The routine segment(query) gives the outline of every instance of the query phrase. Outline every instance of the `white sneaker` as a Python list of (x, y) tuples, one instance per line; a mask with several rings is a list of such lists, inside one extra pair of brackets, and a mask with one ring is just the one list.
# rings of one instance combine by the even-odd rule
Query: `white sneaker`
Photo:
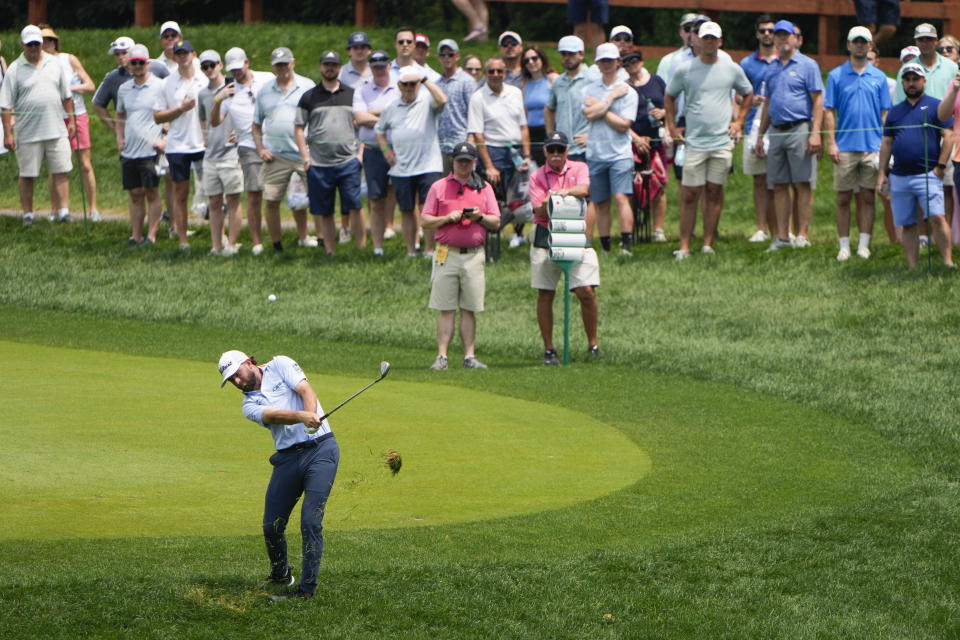
[(58, 215), (58, 221), (62, 223), (69, 222), (70, 220), (70, 215), (69, 211), (64, 211)]
[(806, 236), (797, 236), (793, 241), (793, 246), (797, 248), (806, 248), (811, 246), (810, 242)]
[(349, 229), (341, 229), (339, 233), (339, 241), (338, 239), (339, 244), (345, 244), (350, 242), (352, 238), (352, 231)]
[(180, 243), (179, 247), (181, 251), (188, 251), (190, 248), (190, 244), (188, 243)]
[(209, 208), (208, 204), (204, 203), (197, 203), (192, 209), (192, 213), (196, 216), (205, 219), (209, 219)]
[(56, 222), (57, 220), (57, 216), (56, 212), (52, 211), (48, 214), (48, 220), (51, 222)]
[(432, 260), (434, 256), (434, 252), (432, 251), (426, 251), (422, 253), (422, 257), (429, 260)]
[(865, 259), (869, 259), (871, 255), (871, 252), (869, 248), (865, 246), (859, 247), (856, 253), (860, 258)]
[(762, 243), (767, 241), (771, 238), (768, 233), (762, 230), (757, 230), (748, 240), (748, 242), (753, 243)]
[(788, 239), (791, 243), (791, 244), (795, 242), (796, 238), (796, 237), (792, 232), (788, 232)]
[(239, 245), (236, 247), (225, 246), (221, 252), (221, 256), (227, 257), (231, 257), (237, 255), (239, 251)]
[(318, 247), (318, 241), (316, 236), (308, 236), (298, 241), (298, 246), (302, 247), (313, 248)]
[(844, 247), (839, 250), (836, 259), (842, 262), (847, 260), (851, 257), (851, 253), (849, 247)]
[(521, 234), (515, 234), (511, 239), (509, 243), (509, 248), (512, 249), (518, 248), (524, 244), (526, 240)]
[(384, 239), (387, 240), (391, 239), (395, 237), (396, 237), (396, 232), (391, 228), (387, 228), (384, 232)]
[(194, 236), (196, 232), (197, 231), (188, 229), (186, 233), (186, 235), (188, 238)]
[(221, 254), (222, 253), (214, 248), (212, 248), (209, 253), (210, 256), (220, 256)]
[(178, 236), (176, 229), (174, 227), (170, 227), (168, 231), (168, 235), (169, 239), (176, 239)]
[(689, 256), (689, 252), (684, 250), (677, 250), (672, 253), (677, 261), (681, 261), (687, 259)]
[(661, 229), (654, 230), (652, 240), (657, 243), (664, 243), (668, 241), (663, 230)]
[(24, 227), (28, 227), (32, 225), (34, 221), (34, 215), (29, 213), (23, 215), (22, 223)]
[(929, 240), (928, 236), (920, 236), (919, 239), (919, 248), (922, 249), (927, 248), (929, 245)]
[(788, 241), (783, 241), (776, 237), (765, 252), (775, 252), (781, 249), (793, 247), (792, 243)]
[(93, 222), (97, 222), (101, 221), (101, 215), (99, 211), (97, 210), (92, 210), (90, 213), (90, 220)]
[(712, 248), (712, 247), (708, 245), (704, 245), (701, 249), (701, 253), (707, 255), (715, 255), (716, 253)]
[(251, 251), (254, 256), (258, 256), (262, 254), (263, 250), (263, 245), (261, 244), (257, 244), (252, 247)]

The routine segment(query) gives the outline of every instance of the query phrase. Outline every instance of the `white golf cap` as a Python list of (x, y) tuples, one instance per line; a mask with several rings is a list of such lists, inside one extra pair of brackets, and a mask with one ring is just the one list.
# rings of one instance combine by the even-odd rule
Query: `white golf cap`
[(33, 43), (42, 43), (43, 39), (41, 29), (34, 25), (27, 25), (21, 32), (21, 42), (25, 45)]
[(698, 32), (698, 37), (712, 36), (718, 38), (722, 38), (722, 30), (719, 24), (711, 20), (700, 25)]
[(514, 31), (503, 31), (498, 38), (498, 46), (503, 46), (503, 41), (507, 38), (512, 38), (516, 40), (518, 44), (522, 44), (523, 41), (518, 33)]
[(559, 53), (581, 53), (585, 51), (585, 47), (581, 38), (573, 35), (563, 36), (559, 41), (557, 48)]
[(603, 43), (598, 46), (596, 50), (595, 61), (611, 59), (619, 60), (620, 56), (620, 52), (618, 47), (612, 43)]
[(914, 39), (925, 38), (937, 38), (937, 30), (931, 23), (923, 23), (915, 27), (914, 35)]
[(920, 49), (913, 45), (902, 48), (899, 57), (901, 64), (904, 63), (905, 58), (910, 56), (919, 57), (921, 53)]
[(121, 36), (112, 42), (108, 51), (108, 54), (113, 54), (119, 51), (128, 51), (136, 44), (132, 38), (125, 36)]
[(401, 67), (398, 72), (398, 81), (410, 82), (413, 81), (420, 81), (424, 79), (424, 73), (420, 70), (412, 65), (406, 65), (408, 66)]
[(128, 60), (142, 60), (147, 61), (150, 59), (147, 47), (141, 44), (134, 44), (129, 50)]
[(175, 30), (178, 34), (182, 34), (179, 24), (175, 21), (166, 21), (161, 25), (160, 32), (161, 36), (166, 30)]
[(224, 58), (225, 62), (225, 69), (230, 70), (241, 69), (247, 60), (247, 55), (243, 49), (238, 47), (233, 47), (227, 51)]
[(206, 62), (210, 62), (217, 63), (221, 62), (221, 58), (218, 52), (212, 49), (208, 49), (203, 51), (199, 56), (199, 61), (201, 64)]
[(624, 34), (628, 35), (632, 40), (633, 34), (632, 30), (628, 27), (624, 25), (619, 25), (612, 28), (608, 39), (612, 41), (617, 35)]
[(912, 73), (920, 77), (926, 77), (926, 73), (924, 67), (917, 63), (911, 61), (902, 67), (901, 72), (901, 78), (905, 77), (908, 73)]
[(228, 380), (235, 374), (242, 364), (249, 359), (247, 355), (238, 350), (231, 350), (223, 353), (220, 357), (218, 367), (219, 371), (222, 376), (221, 389)]
[(857, 38), (862, 38), (869, 42), (873, 42), (873, 37), (869, 29), (863, 26), (854, 26), (849, 30), (846, 41), (851, 42)]
[(438, 52), (445, 47), (449, 48), (454, 52), (459, 52), (459, 47), (456, 41), (452, 39), (443, 39), (438, 43), (437, 48)]

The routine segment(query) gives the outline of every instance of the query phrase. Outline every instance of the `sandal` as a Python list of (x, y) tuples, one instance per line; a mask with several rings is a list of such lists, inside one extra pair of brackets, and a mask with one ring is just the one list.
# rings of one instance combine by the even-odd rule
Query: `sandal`
[(475, 40), (479, 40), (481, 42), (487, 42), (487, 37), (488, 29), (484, 27), (478, 27), (471, 30), (468, 35), (464, 37), (463, 41), (467, 42)]

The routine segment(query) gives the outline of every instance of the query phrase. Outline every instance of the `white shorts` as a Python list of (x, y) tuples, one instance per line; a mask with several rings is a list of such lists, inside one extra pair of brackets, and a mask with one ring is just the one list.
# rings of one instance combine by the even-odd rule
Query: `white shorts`
[[(555, 291), (563, 273), (562, 269), (554, 262), (549, 259), (549, 250), (533, 246), (531, 242), (530, 254), (531, 266), (531, 287), (538, 290), (546, 290)], [(570, 271), (570, 290), (586, 286), (599, 286), (599, 263), (595, 249), (590, 248), (585, 250), (583, 261), (572, 264)]]
[(229, 162), (225, 163), (209, 162), (205, 160), (203, 163), (202, 176), (203, 191), (207, 197), (224, 194), (231, 195), (238, 194), (243, 191), (244, 181), (243, 173), (239, 164)]
[(46, 157), (49, 174), (61, 174), (70, 172), (72, 168), (70, 143), (66, 137), (26, 143), (16, 142), (16, 154), (20, 177), (27, 178), (35, 178), (39, 176), (43, 158)]
[(727, 179), (732, 162), (732, 145), (722, 149), (707, 151), (699, 151), (687, 148), (683, 169), (682, 185), (688, 187), (701, 187), (707, 182), (717, 185), (724, 185)]

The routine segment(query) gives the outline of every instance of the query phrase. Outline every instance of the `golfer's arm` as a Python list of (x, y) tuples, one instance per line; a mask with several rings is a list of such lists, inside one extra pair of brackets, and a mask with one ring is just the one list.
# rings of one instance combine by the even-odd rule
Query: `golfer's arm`
[(303, 402), (304, 410), (310, 413), (317, 413), (318, 400), (314, 390), (305, 377), (294, 390), (300, 395)]
[(295, 390), (301, 397), (304, 407), (304, 411), (287, 410), (268, 407), (264, 409), (261, 419), (264, 424), (276, 424), (291, 425), (304, 422), (316, 414), (318, 404), (316, 394), (305, 377), (297, 386)]

